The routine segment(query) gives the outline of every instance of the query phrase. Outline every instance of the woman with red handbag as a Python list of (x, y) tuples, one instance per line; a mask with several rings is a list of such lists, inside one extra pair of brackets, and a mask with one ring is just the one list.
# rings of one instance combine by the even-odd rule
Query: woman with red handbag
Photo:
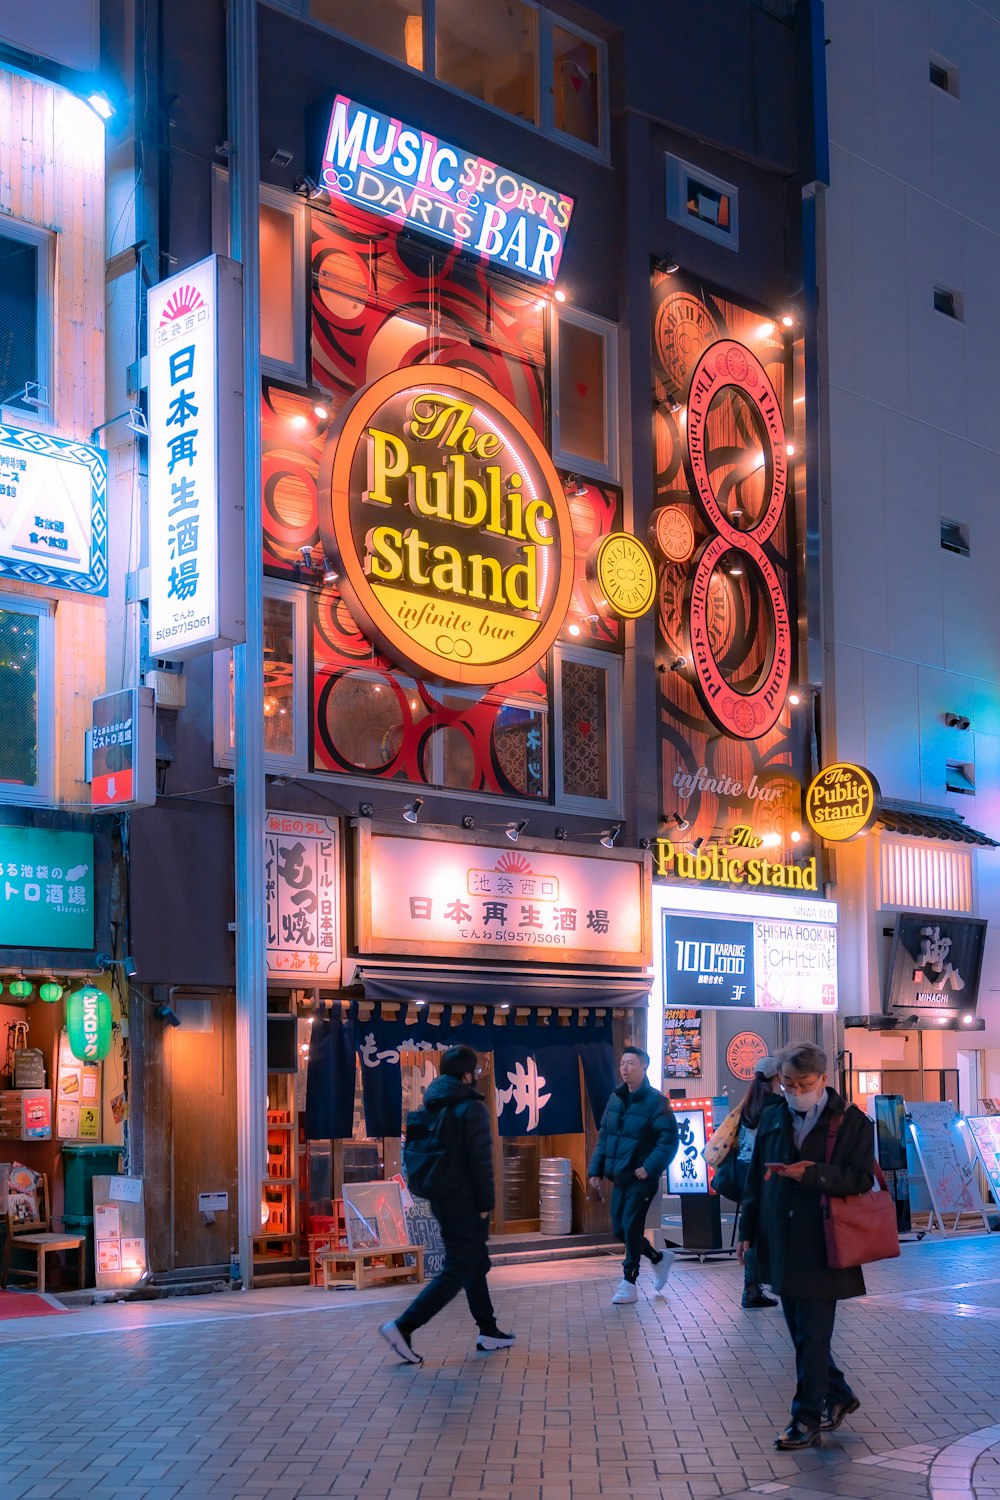
[(796, 1352), (797, 1385), (788, 1428), (774, 1440), (778, 1449), (795, 1450), (819, 1445), (821, 1430), (836, 1429), (860, 1404), (830, 1353), (837, 1301), (866, 1293), (860, 1263), (845, 1266), (827, 1252), (827, 1225), (830, 1200), (855, 1200), (855, 1195), (868, 1195), (875, 1182), (874, 1131), (868, 1117), (827, 1086), (827, 1055), (813, 1044), (791, 1044), (777, 1054), (784, 1107), (770, 1109), (761, 1117), (748, 1174), (741, 1216), (741, 1260), (750, 1249), (756, 1253), (757, 1273), (779, 1296)]

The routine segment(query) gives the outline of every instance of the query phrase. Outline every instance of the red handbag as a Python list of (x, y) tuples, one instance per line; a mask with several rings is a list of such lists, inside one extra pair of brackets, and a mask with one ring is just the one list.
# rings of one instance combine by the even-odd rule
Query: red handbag
[[(896, 1214), (896, 1206), (880, 1166), (875, 1162), (875, 1174), (878, 1186), (868, 1192), (844, 1197), (822, 1196), (823, 1217), (828, 1266), (835, 1269), (851, 1268), (900, 1256)], [(826, 1162), (830, 1163), (841, 1117), (836, 1117), (828, 1127)]]

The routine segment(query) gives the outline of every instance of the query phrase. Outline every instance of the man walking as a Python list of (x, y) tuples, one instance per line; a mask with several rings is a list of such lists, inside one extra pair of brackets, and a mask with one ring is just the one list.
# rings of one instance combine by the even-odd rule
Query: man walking
[(404, 1361), (415, 1364), (424, 1362), (410, 1344), (414, 1332), (428, 1322), (464, 1288), (471, 1313), (480, 1329), (476, 1349), (486, 1352), (511, 1346), (515, 1335), (499, 1331), (486, 1282), (490, 1264), (487, 1248), (488, 1223), (495, 1199), (490, 1122), (483, 1098), (474, 1085), (478, 1074), (477, 1055), (468, 1045), (450, 1047), (442, 1056), (440, 1076), (428, 1086), (423, 1103), (428, 1113), (449, 1112), (440, 1123), (447, 1143), (447, 1190), (430, 1197), (431, 1210), (440, 1227), (446, 1253), (441, 1272), (422, 1290), (395, 1322), (384, 1322), (378, 1330)]
[(622, 1083), (612, 1094), (601, 1121), (598, 1143), (589, 1168), (590, 1185), (598, 1190), (604, 1177), (613, 1182), (611, 1206), (613, 1233), (625, 1243), (623, 1279), (611, 1300), (615, 1305), (637, 1302), (636, 1284), (642, 1255), (652, 1262), (655, 1288), (662, 1292), (674, 1257), (672, 1252), (657, 1251), (645, 1237), (645, 1219), (662, 1174), (678, 1150), (678, 1129), (669, 1102), (646, 1078), (650, 1055), (636, 1046), (625, 1047), (620, 1064)]

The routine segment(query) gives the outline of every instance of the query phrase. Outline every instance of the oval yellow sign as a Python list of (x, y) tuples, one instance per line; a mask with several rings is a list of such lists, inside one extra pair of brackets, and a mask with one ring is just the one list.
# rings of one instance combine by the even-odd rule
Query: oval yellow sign
[(835, 763), (821, 770), (807, 788), (805, 803), (805, 816), (812, 830), (824, 840), (836, 842), (849, 841), (872, 826), (878, 816), (880, 788), (873, 774), (862, 767), (849, 763)]
[(389, 374), (360, 391), (348, 405), (324, 450), (319, 476), (320, 528), (325, 551), (339, 564), (341, 590), (358, 624), (395, 660), (422, 676), (473, 685), (492, 684), (515, 677), (538, 661), (556, 640), (573, 593), (574, 541), (569, 505), (553, 464), (537, 435), (516, 408), (480, 379), (461, 370), (438, 366), (414, 366)]
[(615, 532), (603, 538), (588, 561), (587, 574), (591, 589), (599, 603), (621, 618), (629, 619), (638, 618), (650, 608), (655, 594), (655, 567), (651, 556), (643, 543), (629, 533)]

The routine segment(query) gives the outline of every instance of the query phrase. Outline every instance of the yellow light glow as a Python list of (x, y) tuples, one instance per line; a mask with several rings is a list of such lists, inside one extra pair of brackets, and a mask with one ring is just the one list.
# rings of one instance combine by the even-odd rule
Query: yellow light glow
[(308, 418), (302, 413), (293, 414), (289, 419), (289, 425), (299, 430), (304, 429), (308, 424)]
[(761, 339), (770, 337), (775, 331), (775, 323), (768, 321), (758, 326), (757, 335)]

